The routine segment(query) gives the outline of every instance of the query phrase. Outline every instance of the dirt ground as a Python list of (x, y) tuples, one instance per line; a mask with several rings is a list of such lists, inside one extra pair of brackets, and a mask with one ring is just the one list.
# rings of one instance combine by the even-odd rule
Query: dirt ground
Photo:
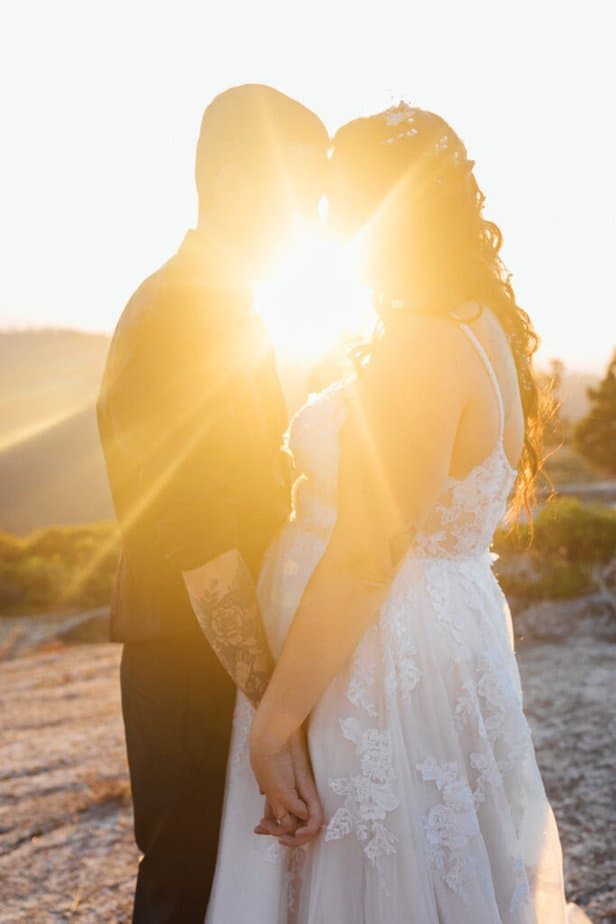
[[(0, 922), (39, 924), (70, 921), (122, 924), (128, 923), (138, 854), (132, 840), (132, 822), (119, 699), (118, 670), (120, 648), (109, 645), (80, 645), (39, 652), (0, 663), (0, 895)], [(574, 637), (563, 642), (534, 644), (521, 649), (519, 656), (525, 684), (527, 708), (546, 785), (561, 828), (569, 898), (580, 902), (596, 924), (616, 920), (616, 891), (609, 827), (616, 820), (615, 775), (610, 748), (616, 713), (613, 687), (608, 682), (616, 645)]]

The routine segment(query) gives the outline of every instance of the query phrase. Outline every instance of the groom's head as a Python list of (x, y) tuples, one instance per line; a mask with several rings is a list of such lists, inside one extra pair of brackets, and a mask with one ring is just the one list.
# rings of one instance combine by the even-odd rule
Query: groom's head
[(242, 85), (228, 90), (217, 96), (204, 112), (196, 156), (196, 179), (199, 202), (199, 222), (221, 234), (225, 245), (243, 253), (253, 263), (268, 261), (289, 235), (298, 217), (314, 218), (323, 192), (329, 142), (327, 131), (318, 117), (303, 105), (271, 87), (260, 85)]

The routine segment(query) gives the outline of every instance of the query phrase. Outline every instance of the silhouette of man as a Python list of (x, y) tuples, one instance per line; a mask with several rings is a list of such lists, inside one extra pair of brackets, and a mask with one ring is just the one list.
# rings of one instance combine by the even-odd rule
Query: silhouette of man
[[(136, 841), (143, 854), (138, 873), (133, 919), (138, 924), (203, 923), (214, 871), (236, 684), (257, 704), (273, 668), (256, 602), (255, 581), (264, 550), (290, 510), (290, 463), (280, 445), (288, 419), (271, 348), (250, 303), (253, 284), (287, 243), (299, 215), (314, 216), (322, 192), (328, 137), (320, 119), (300, 104), (269, 87), (248, 85), (230, 89), (215, 99), (204, 113), (196, 158), (199, 217), (174, 256), (139, 287), (126, 306), (112, 339), (98, 404), (99, 429), (122, 540), (122, 556), (112, 604), (112, 638), (124, 643), (121, 671), (122, 702), (133, 797)], [(319, 805), (301, 741), (294, 755), (299, 806), (319, 822)], [(256, 819), (246, 819), (247, 837)]]

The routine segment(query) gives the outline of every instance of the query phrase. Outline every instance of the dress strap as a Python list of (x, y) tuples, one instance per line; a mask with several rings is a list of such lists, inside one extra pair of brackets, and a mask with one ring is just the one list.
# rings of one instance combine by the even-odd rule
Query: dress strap
[(485, 367), (492, 382), (497, 399), (499, 410), (499, 442), (503, 439), (505, 420), (505, 414), (504, 403), (501, 388), (492, 363), (485, 349), (476, 335), (466, 323), (459, 322), (459, 326), (473, 345), (482, 360)]

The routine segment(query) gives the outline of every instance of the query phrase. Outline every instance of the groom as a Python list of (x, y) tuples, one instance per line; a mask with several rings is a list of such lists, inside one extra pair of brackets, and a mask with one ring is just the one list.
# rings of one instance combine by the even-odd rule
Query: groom
[[(263, 552), (288, 513), (290, 504), (290, 462), (281, 448), (286, 412), (271, 349), (251, 306), (251, 288), (291, 238), (298, 219), (314, 215), (322, 191), (328, 136), (320, 120), (301, 104), (266, 86), (248, 85), (230, 89), (216, 98), (204, 113), (195, 163), (200, 213), (196, 229), (188, 232), (177, 253), (138, 288), (122, 314), (111, 344), (98, 405), (99, 428), (122, 539), (122, 556), (112, 604), (112, 638), (124, 643), (121, 671), (122, 702), (133, 797), (136, 841), (143, 854), (137, 881), (133, 919), (136, 924), (203, 924), (214, 871), (236, 685), (257, 705), (267, 684), (273, 666), (256, 603), (255, 582)], [(304, 745), (297, 740), (289, 757), (291, 781), (284, 805), (295, 812), (278, 810), (277, 831), (294, 831), (297, 817), (320, 822), (318, 801)], [(256, 819), (246, 819), (247, 837)]]

